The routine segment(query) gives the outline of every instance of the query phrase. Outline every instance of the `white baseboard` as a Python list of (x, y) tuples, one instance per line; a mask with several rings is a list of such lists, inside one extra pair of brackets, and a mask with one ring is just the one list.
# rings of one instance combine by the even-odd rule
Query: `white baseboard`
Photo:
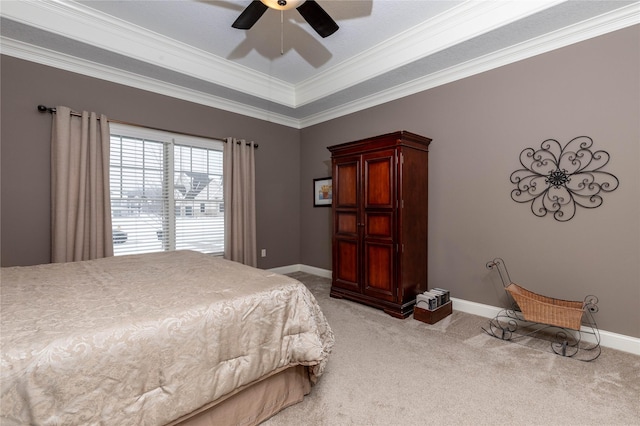
[[(601, 340), (600, 341), (601, 346), (607, 347), (640, 356), (640, 338), (637, 338), (616, 333), (600, 330), (599, 332)], [(503, 308), (493, 306), (451, 297), (454, 309), (463, 312), (488, 318), (494, 318)], [(297, 272), (303, 272), (331, 279), (333, 271), (301, 264), (287, 266), (270, 269), (271, 271), (282, 274)], [(593, 340), (591, 335), (585, 333), (585, 340)]]
[(332, 272), (333, 271), (306, 265), (298, 264), (287, 266), (279, 267), (268, 269), (271, 271), (277, 273), (283, 274), (287, 274), (297, 272), (303, 272), (322, 277), (332, 279)]
[(270, 271), (280, 274), (287, 274), (301, 271), (301, 266), (303, 265), (297, 264), (296, 265), (292, 265), (280, 267), (273, 268), (267, 269)]
[(307, 273), (319, 276), (330, 279), (332, 279), (332, 271), (330, 270), (323, 269), (306, 265), (301, 265), (301, 271)]

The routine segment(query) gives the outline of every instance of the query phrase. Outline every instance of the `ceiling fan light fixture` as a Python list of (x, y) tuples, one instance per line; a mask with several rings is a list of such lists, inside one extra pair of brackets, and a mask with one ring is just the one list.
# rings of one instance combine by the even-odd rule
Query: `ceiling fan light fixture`
[(296, 8), (302, 4), (306, 0), (260, 0), (263, 4), (270, 8), (278, 10), (288, 10)]
[(275, 9), (281, 11), (281, 26), (283, 22), (283, 11), (295, 8), (307, 22), (320, 36), (324, 38), (332, 34), (339, 29), (339, 26), (315, 0), (253, 0), (243, 11), (232, 25), (233, 28), (248, 30), (254, 25), (269, 8)]

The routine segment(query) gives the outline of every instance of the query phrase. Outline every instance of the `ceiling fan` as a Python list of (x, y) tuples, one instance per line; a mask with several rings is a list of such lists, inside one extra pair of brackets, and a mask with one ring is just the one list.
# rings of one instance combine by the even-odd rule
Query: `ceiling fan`
[(302, 16), (320, 36), (324, 38), (334, 33), (339, 27), (336, 23), (315, 0), (254, 0), (249, 4), (232, 25), (233, 28), (248, 30), (256, 23), (268, 8), (284, 11), (296, 8)]

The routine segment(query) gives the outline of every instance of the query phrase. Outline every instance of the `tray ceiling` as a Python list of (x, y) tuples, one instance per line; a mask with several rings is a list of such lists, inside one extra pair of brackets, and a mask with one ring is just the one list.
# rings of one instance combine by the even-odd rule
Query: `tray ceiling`
[(635, 24), (640, 23), (640, 1), (539, 1), (323, 0), (317, 1), (341, 27), (336, 33), (326, 38), (318, 36), (295, 10), (281, 12), (271, 9), (248, 31), (231, 28), (231, 24), (250, 1), (201, 1), (185, 0), (163, 1), (42, 1), (2, 1), (0, 5), (0, 29), (2, 53), (59, 68), (298, 128), (318, 123)]

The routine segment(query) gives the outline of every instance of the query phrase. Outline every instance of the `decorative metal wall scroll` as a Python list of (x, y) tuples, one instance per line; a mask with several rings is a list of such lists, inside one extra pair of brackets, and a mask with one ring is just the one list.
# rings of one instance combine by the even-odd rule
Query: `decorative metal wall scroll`
[(563, 148), (554, 138), (542, 141), (540, 149), (526, 148), (520, 154), (520, 162), (524, 168), (511, 173), (510, 179), (517, 187), (511, 191), (511, 198), (515, 201), (521, 203), (531, 202), (531, 210), (537, 217), (543, 217), (551, 212), (556, 220), (563, 222), (572, 219), (575, 215), (577, 206), (588, 208), (597, 208), (603, 203), (602, 193), (615, 191), (620, 181), (612, 174), (600, 170), (609, 162), (610, 156), (605, 150), (591, 151), (593, 140), (585, 135), (570, 140)]

